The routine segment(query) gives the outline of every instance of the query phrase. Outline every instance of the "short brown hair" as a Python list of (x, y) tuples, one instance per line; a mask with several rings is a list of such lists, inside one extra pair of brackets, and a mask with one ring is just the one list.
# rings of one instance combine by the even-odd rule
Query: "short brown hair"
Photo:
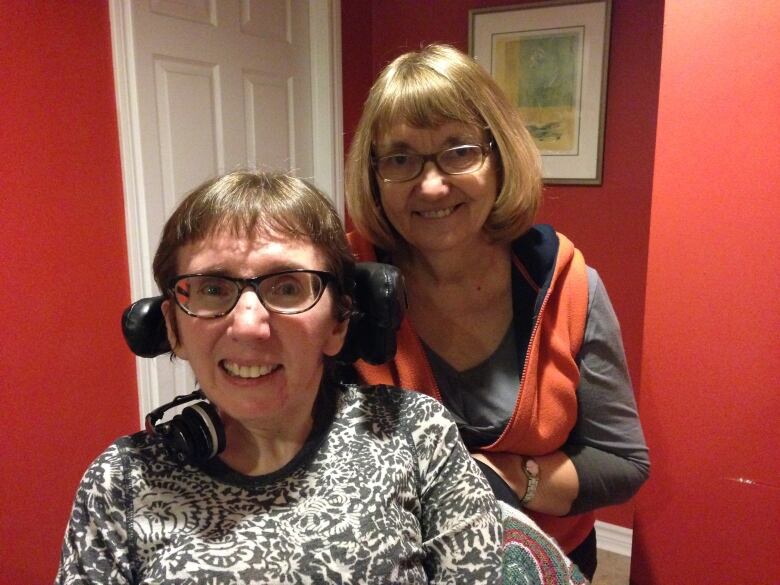
[(538, 151), (517, 110), (489, 74), (473, 59), (448, 45), (432, 44), (420, 50), (403, 54), (387, 65), (371, 88), (349, 152), (346, 173), (346, 195), (350, 217), (358, 231), (381, 248), (393, 251), (402, 241), (381, 211), (378, 186), (372, 167), (371, 159), (374, 140), (393, 125), (402, 122), (421, 128), (433, 128), (450, 121), (457, 121), (488, 129), (494, 140), (498, 157), (499, 194), (483, 229), (492, 241), (508, 242), (523, 234), (533, 222), (541, 200), (541, 164)]
[(190, 193), (180, 204), (166, 223), (153, 262), (154, 279), (164, 295), (170, 296), (168, 285), (177, 274), (178, 251), (185, 245), (196, 242), (225, 229), (238, 236), (248, 235), (260, 228), (271, 230), (298, 239), (308, 240), (326, 256), (326, 269), (337, 277), (334, 297), (335, 317), (340, 320), (348, 318), (351, 311), (351, 296), (353, 287), (354, 259), (349, 249), (342, 223), (335, 210), (325, 195), (308, 182), (283, 173), (236, 171), (207, 181)]

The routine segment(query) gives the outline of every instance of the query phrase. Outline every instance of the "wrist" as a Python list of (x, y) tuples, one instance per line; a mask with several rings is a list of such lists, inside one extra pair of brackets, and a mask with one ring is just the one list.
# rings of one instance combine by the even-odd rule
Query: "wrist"
[(540, 470), (536, 461), (531, 458), (524, 458), (522, 465), (522, 469), (526, 479), (526, 492), (520, 500), (521, 505), (525, 507), (533, 501), (535, 497), (539, 482)]

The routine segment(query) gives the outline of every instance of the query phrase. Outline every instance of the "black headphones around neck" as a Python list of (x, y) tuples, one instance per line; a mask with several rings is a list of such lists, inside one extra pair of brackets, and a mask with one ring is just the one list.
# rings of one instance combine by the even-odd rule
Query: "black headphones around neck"
[[(159, 436), (165, 445), (181, 463), (201, 464), (214, 457), (224, 450), (226, 443), (224, 427), (215, 407), (206, 401), (203, 393), (199, 390), (190, 394), (177, 397), (172, 401), (157, 408), (145, 416), (145, 431), (152, 436)], [(195, 401), (199, 401), (183, 409), (181, 413), (175, 416), (167, 423), (155, 424), (161, 419), (165, 412), (180, 405)]]

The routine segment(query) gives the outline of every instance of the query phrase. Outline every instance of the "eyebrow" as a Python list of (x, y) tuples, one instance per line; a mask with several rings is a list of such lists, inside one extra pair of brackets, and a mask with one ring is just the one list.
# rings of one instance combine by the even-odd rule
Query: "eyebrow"
[[(216, 266), (214, 267), (208, 267), (190, 272), (188, 274), (198, 274), (210, 276), (223, 276), (233, 278), (245, 278), (241, 276), (236, 276), (233, 271), (221, 266)], [(260, 274), (255, 274), (253, 277), (282, 272), (289, 270), (297, 270), (301, 269), (308, 270), (321, 270), (317, 268), (311, 268), (297, 264), (283, 263), (285, 264), (274, 265)]]
[[(472, 135), (460, 134), (453, 134), (444, 139), (440, 144), (442, 149), (445, 149), (465, 144), (479, 144), (483, 142), (483, 139)], [(409, 143), (403, 140), (395, 140), (388, 143), (379, 143), (375, 144), (377, 156), (384, 156), (378, 152), (390, 152), (407, 150), (417, 152), (416, 150), (411, 147)]]

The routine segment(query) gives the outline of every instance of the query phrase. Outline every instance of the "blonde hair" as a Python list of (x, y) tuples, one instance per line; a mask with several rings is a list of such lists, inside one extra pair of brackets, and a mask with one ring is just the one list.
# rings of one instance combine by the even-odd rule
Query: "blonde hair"
[(541, 164), (538, 151), (517, 110), (489, 74), (473, 59), (448, 45), (432, 44), (420, 50), (403, 54), (390, 63), (380, 74), (370, 91), (349, 152), (346, 170), (346, 196), (350, 217), (358, 231), (382, 249), (395, 250), (403, 241), (386, 218), (381, 208), (378, 185), (371, 163), (374, 140), (397, 123), (406, 123), (417, 128), (434, 128), (446, 122), (455, 121), (486, 129), (493, 137), (497, 157), (499, 193), (483, 228), (492, 242), (508, 242), (520, 236), (532, 225), (541, 200)]

